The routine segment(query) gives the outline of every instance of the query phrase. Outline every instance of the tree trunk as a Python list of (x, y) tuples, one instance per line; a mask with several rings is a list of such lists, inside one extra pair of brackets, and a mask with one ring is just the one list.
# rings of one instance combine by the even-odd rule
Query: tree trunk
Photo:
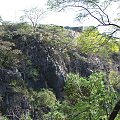
[(110, 115), (109, 120), (114, 120), (118, 113), (120, 109), (120, 99), (116, 104), (111, 114)]

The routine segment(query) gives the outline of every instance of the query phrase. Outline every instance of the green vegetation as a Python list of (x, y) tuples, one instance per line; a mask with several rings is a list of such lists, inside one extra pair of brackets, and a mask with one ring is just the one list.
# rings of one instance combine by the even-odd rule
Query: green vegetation
[(120, 74), (116, 71), (110, 71), (109, 78), (111, 84), (112, 84), (115, 89), (116, 87), (116, 89), (120, 87)]
[[(3, 120), (12, 120), (16, 119), (23, 120), (90, 120), (120, 120), (120, 46), (120, 38), (117, 33), (120, 32), (119, 20), (120, 22), (119, 11), (117, 17), (112, 20), (106, 13), (108, 7), (111, 7), (111, 4), (119, 1), (115, 0), (48, 0), (47, 3), (50, 9), (54, 9), (59, 11), (64, 10), (67, 8), (78, 10), (76, 18), (79, 20), (92, 17), (100, 23), (97, 27), (88, 27), (83, 31), (82, 27), (75, 27), (72, 29), (68, 25), (67, 27), (52, 25), (43, 25), (39, 24), (42, 18), (46, 15), (46, 11), (35, 7), (27, 10), (23, 10), (24, 15), (21, 18), (21, 23), (12, 23), (8, 21), (4, 21), (0, 15), (0, 117), (2, 116)], [(98, 28), (101, 26), (109, 27), (112, 29), (107, 33), (100, 33)], [(61, 98), (57, 97), (57, 92), (59, 93)], [(84, 75), (88, 73), (88, 75)]]
[(69, 49), (73, 48), (74, 46), (75, 48), (75, 43), (76, 45), (74, 38), (73, 40), (72, 32), (71, 30), (67, 30), (62, 27), (63, 26), (48, 25), (41, 25), (38, 27), (38, 31), (44, 35), (42, 36), (44, 41), (46, 41), (48, 45), (52, 45), (50, 46), (52, 47), (60, 52), (64, 53), (65, 52)]
[(33, 102), (33, 103), (35, 107), (35, 108), (40, 107), (47, 107), (52, 108), (54, 105), (55, 107), (55, 105), (57, 101), (55, 96), (53, 92), (49, 90), (45, 89), (44, 89), (39, 92), (37, 92), (33, 91), (32, 96), (30, 98), (31, 102)]
[[(0, 40), (0, 68), (8, 69), (13, 66), (21, 69), (21, 64), (24, 64), (24, 68), (22, 68), (22, 72), (26, 75), (23, 80), (14, 79), (9, 82), (9, 86), (11, 87), (14, 92), (21, 93), (27, 97), (31, 105), (31, 108), (35, 108), (33, 109), (36, 110), (38, 120), (41, 116), (45, 120), (108, 120), (111, 113), (113, 109), (119, 98), (119, 94), (118, 90), (120, 86), (120, 78), (119, 71), (114, 70), (111, 66), (115, 64), (114, 62), (119, 62), (118, 58), (116, 61), (110, 57), (114, 54), (118, 54), (120, 51), (120, 42), (114, 38), (110, 38), (110, 37), (104, 34), (100, 34), (97, 29), (89, 28), (85, 30), (75, 39), (72, 35), (72, 30), (68, 30), (63, 28), (63, 27), (51, 25), (39, 25), (36, 30), (36, 31), (33, 35), (32, 30), (32, 26), (26, 23), (21, 23), (17, 24), (11, 24), (4, 26), (4, 31), (1, 36), (4, 40)], [(87, 56), (92, 55), (97, 56), (98, 59), (104, 60), (103, 63), (111, 65), (108, 71), (104, 70), (99, 70), (88, 77), (81, 77), (80, 74), (70, 73), (67, 74), (64, 90), (64, 100), (62, 101), (57, 100), (53, 90), (51, 89), (46, 89), (38, 90), (32, 88), (28, 88), (28, 83), (29, 83), (26, 79), (37, 81), (39, 77), (39, 73), (41, 69), (37, 66), (34, 66), (30, 58), (29, 53), (23, 54), (24, 51), (18, 50), (15, 45), (17, 38), (14, 41), (12, 37), (15, 35), (31, 35), (35, 39), (37, 38), (40, 42), (53, 50), (54, 54), (53, 55), (56, 60), (59, 60), (59, 56), (62, 56), (63, 60), (65, 60), (65, 64), (67, 64), (71, 61), (76, 59), (86, 62), (88, 58), (79, 54), (83, 54)], [(30, 113), (26, 115), (22, 114), (20, 119), (32, 120), (32, 115)], [(24, 40), (21, 42), (25, 41), (27, 48), (31, 43)], [(115, 120), (119, 120), (119, 113)], [(2, 97), (0, 94), (0, 101), (2, 101)]]
[(105, 57), (106, 55), (106, 57), (115, 52), (116, 52), (116, 53), (120, 51), (120, 42), (115, 39), (111, 38), (110, 38), (107, 36), (103, 34), (103, 35), (99, 33), (99, 31), (94, 28), (89, 28), (85, 30), (80, 36), (80, 37), (77, 38), (77, 45), (78, 49), (79, 49), (84, 53), (91, 54), (95, 54), (99, 56)]
[(7, 41), (4, 41), (0, 40), (0, 57), (1, 55), (0, 60), (0, 67), (6, 67), (13, 66), (17, 66), (17, 65), (19, 62), (20, 57), (22, 54), (22, 52), (20, 50), (16, 49), (11, 49), (16, 46), (15, 45), (15, 44), (11, 42)]
[(109, 87), (107, 90), (104, 82), (104, 78), (105, 78), (103, 73), (93, 73), (88, 79), (81, 77), (78, 76), (80, 75), (69, 74), (66, 84), (65, 89), (67, 100), (70, 104), (70, 105), (73, 109), (70, 116), (71, 120), (77, 120), (81, 119), (82, 120), (89, 119), (94, 120), (105, 119), (107, 120), (110, 113), (117, 99), (117, 95), (116, 95), (115, 91), (111, 90)]

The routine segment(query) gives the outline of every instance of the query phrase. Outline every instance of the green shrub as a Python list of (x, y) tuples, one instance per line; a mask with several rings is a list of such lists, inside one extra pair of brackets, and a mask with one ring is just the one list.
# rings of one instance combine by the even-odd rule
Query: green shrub
[(91, 54), (95, 54), (106, 58), (107, 57), (113, 53), (118, 53), (120, 50), (119, 45), (119, 41), (117, 39), (113, 39), (109, 37), (106, 35), (104, 35), (100, 34), (98, 30), (97, 29), (89, 28), (87, 29), (81, 33), (81, 34), (77, 39), (77, 45), (78, 49), (80, 49), (83, 53), (88, 54), (86, 53)]
[(66, 118), (64, 114), (59, 112), (60, 111), (56, 111), (52, 112), (47, 113), (49, 114), (44, 115), (44, 120), (66, 120)]
[(114, 70), (110, 71), (109, 76), (110, 84), (115, 88), (120, 88), (120, 74), (116, 71), (112, 71)]
[(57, 101), (55, 96), (53, 92), (47, 89), (44, 89), (39, 92), (33, 92), (33, 95), (31, 99), (33, 103), (36, 108), (39, 107), (43, 106), (44, 108), (46, 106), (51, 108), (56, 104), (56, 100)]
[(16, 49), (13, 50), (12, 48), (15, 47), (15, 44), (11, 42), (5, 41), (0, 40), (0, 67), (4, 67), (17, 66), (17, 65), (19, 62), (19, 58), (21, 57), (22, 53), (20, 50)]
[(69, 74), (66, 81), (65, 90), (66, 98), (68, 102), (69, 102), (71, 107), (73, 107), (71, 114), (69, 119), (72, 120), (84, 120), (89, 119), (96, 120), (103, 119), (107, 119), (113, 108), (117, 97), (115, 92), (110, 89), (108, 85), (107, 87), (105, 84), (105, 75), (102, 73), (94, 73), (88, 78), (79, 77), (79, 75), (73, 74)]

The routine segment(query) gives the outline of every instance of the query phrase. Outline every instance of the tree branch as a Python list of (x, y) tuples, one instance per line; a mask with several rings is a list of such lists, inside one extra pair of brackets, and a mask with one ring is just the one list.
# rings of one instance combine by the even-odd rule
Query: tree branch
[(102, 9), (99, 5), (92, 1), (87, 1), (91, 3), (92, 3), (96, 6), (97, 6), (100, 11), (106, 16), (108, 24), (109, 23), (110, 23), (109, 17), (104, 11), (103, 9), (102, 11)]
[[(98, 21), (101, 25), (102, 26), (111, 26), (116, 27), (117, 31), (119, 31), (120, 30), (120, 26), (116, 24), (110, 22), (109, 16), (103, 11), (108, 7), (108, 6), (104, 9), (102, 9), (99, 5), (92, 1), (89, 1), (89, 0), (85, 2), (93, 4), (96, 6), (97, 11), (92, 12), (94, 11), (92, 11), (91, 13), (90, 8), (88, 8), (78, 4), (77, 6), (76, 3), (78, 2), (75, 2), (72, 4), (71, 5), (66, 3), (66, 5), (62, 6), (62, 8), (58, 11), (60, 11), (66, 8), (67, 7), (74, 7), (78, 8), (76, 7), (81, 8), (88, 12), (89, 15)], [(101, 19), (93, 14), (94, 12), (98, 13), (100, 15)], [(105, 22), (104, 17), (105, 16), (106, 16), (107, 22)], [(110, 1), (108, 5), (111, 3)], [(95, 9), (94, 7), (93, 9)], [(87, 14), (86, 15), (87, 17)]]
[(120, 109), (120, 99), (116, 104), (112, 112), (109, 117), (109, 120), (114, 120), (118, 113)]

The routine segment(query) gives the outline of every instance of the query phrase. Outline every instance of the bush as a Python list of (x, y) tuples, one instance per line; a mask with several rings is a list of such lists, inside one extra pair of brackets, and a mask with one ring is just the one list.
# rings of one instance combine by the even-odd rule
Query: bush
[(11, 66), (17, 66), (20, 61), (19, 60), (20, 57), (21, 59), (22, 53), (20, 50), (16, 49), (12, 50), (14, 49), (11, 49), (15, 47), (15, 44), (11, 42), (5, 41), (0, 40), (0, 57), (1, 55), (0, 60), (0, 67), (8, 67), (9, 68)]
[(110, 71), (109, 77), (110, 83), (115, 89), (119, 89), (120, 87), (120, 74), (116, 71), (112, 71), (114, 70)]
[(49, 112), (48, 114), (44, 115), (44, 120), (66, 120), (66, 118), (64, 114), (57, 111), (53, 111), (55, 112)]
[(103, 119), (107, 119), (113, 108), (117, 97), (115, 92), (110, 89), (110, 87), (105, 85), (105, 75), (102, 73), (94, 73), (88, 78), (79, 77), (79, 75), (73, 74), (69, 74), (66, 81), (65, 90), (67, 100), (70, 104), (71, 107), (73, 107), (70, 117), (71, 120), (83, 120), (90, 119), (94, 120)]
[(53, 92), (47, 89), (44, 89), (39, 92), (33, 92), (33, 95), (31, 99), (33, 103), (36, 108), (41, 107), (46, 107), (46, 106), (51, 108), (56, 104), (56, 100), (57, 101), (55, 96)]

